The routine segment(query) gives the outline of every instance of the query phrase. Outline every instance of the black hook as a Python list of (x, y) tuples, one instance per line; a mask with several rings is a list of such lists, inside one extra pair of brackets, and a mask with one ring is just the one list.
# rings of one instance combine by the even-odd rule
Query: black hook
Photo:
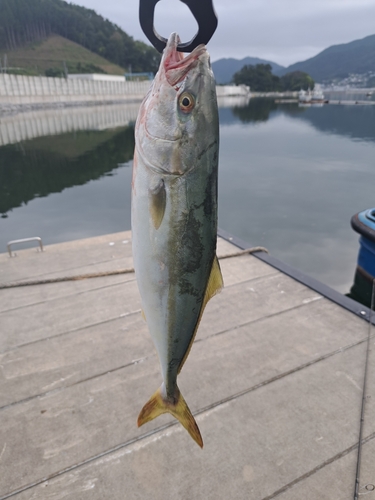
[[(192, 52), (194, 48), (201, 44), (207, 44), (216, 30), (218, 22), (217, 16), (213, 6), (212, 0), (180, 0), (189, 7), (198, 24), (198, 31), (190, 42), (182, 43), (178, 44), (177, 50), (183, 52)], [(139, 16), (141, 28), (151, 43), (160, 52), (162, 53), (167, 43), (167, 39), (159, 35), (154, 28), (154, 13), (155, 7), (159, 0), (140, 0)]]

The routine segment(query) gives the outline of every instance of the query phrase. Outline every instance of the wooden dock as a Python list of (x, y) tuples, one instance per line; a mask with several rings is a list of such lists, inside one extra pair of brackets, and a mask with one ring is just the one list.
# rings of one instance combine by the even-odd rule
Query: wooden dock
[[(133, 273), (58, 283), (0, 289), (0, 500), (105, 500), (144, 499), (215, 500), (220, 499), (253, 500), (350, 500), (354, 498), (366, 353), (369, 361), (358, 492), (375, 499), (375, 354), (368, 322), (250, 254), (220, 260), (226, 288), (207, 305), (193, 348), (179, 378), (180, 389), (196, 417), (205, 444), (202, 451), (176, 421), (167, 414), (138, 429), (136, 423), (139, 410), (161, 383), (157, 357), (140, 312), (140, 299)], [(131, 236), (128, 232), (48, 246), (42, 254), (33, 249), (19, 251), (15, 259), (0, 253), (0, 283), (85, 274), (132, 267)], [(237, 250), (231, 242), (218, 238), (218, 257)]]

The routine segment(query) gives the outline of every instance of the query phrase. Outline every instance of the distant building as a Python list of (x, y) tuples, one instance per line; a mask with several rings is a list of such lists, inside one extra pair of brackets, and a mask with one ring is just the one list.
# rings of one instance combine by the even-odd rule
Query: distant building
[(217, 86), (216, 87), (216, 93), (218, 97), (239, 96), (246, 96), (250, 95), (250, 87), (245, 85), (219, 85)]
[(126, 80), (125, 76), (114, 75), (104, 74), (93, 74), (85, 73), (83, 74), (68, 74), (68, 79), (83, 79), (97, 81), (102, 81), (121, 82), (125, 82)]
[(125, 77), (127, 81), (134, 81), (153, 80), (154, 76), (155, 75), (151, 72), (139, 72), (137, 73), (125, 73)]

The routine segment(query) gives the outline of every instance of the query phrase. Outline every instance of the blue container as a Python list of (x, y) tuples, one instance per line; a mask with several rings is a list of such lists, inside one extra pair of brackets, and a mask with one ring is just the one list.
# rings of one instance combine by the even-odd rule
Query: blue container
[(358, 267), (367, 274), (370, 279), (375, 278), (375, 207), (361, 212), (353, 216), (351, 220), (352, 228), (361, 235), (359, 242), (360, 242), (360, 248), (358, 256)]

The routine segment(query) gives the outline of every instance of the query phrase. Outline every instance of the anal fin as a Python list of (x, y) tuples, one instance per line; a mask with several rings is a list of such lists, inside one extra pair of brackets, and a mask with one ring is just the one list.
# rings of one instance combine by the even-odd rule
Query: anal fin
[(210, 275), (206, 289), (202, 307), (202, 314), (206, 305), (210, 299), (221, 291), (224, 285), (223, 279), (218, 259), (216, 255), (215, 255), (212, 266)]
[(143, 320), (147, 323), (146, 316), (144, 311), (142, 307), (141, 311), (141, 315)]

